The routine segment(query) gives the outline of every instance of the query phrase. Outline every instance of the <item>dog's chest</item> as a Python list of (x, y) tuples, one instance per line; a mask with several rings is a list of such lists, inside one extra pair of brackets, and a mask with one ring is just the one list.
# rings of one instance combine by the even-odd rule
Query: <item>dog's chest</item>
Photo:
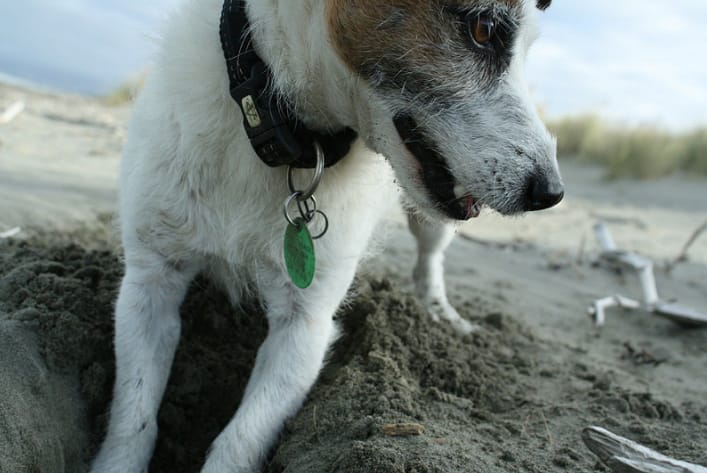
[[(240, 162), (233, 158), (231, 163), (222, 167), (225, 171), (198, 208), (193, 209), (199, 220), (192, 243), (204, 252), (223, 257), (235, 264), (254, 258), (279, 259), (282, 253), (284, 234), (288, 224), (284, 214), (284, 207), (290, 192), (287, 185), (286, 168), (266, 168), (248, 153), (242, 153), (240, 158), (252, 161)], [(355, 144), (350, 154), (334, 167), (326, 170), (315, 194), (318, 209), (325, 213), (329, 221), (329, 231), (316, 245), (326, 251), (346, 251), (352, 235), (358, 235), (350, 250), (362, 251), (376, 224), (398, 201), (398, 189), (390, 166), (381, 156), (372, 152), (359, 142)], [(307, 185), (312, 173), (307, 170), (296, 171), (295, 185), (299, 188)], [(296, 215), (296, 205), (289, 210)]]

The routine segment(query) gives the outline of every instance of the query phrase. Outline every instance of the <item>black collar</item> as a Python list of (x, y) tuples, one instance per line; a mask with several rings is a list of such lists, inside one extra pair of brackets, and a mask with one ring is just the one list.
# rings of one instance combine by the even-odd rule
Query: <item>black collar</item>
[(220, 31), (221, 42), (226, 60), (230, 84), (230, 93), (243, 112), (243, 124), (255, 152), (269, 167), (287, 165), (299, 168), (313, 168), (316, 164), (316, 155), (313, 144), (316, 140), (322, 147), (326, 158), (326, 167), (335, 164), (347, 154), (357, 135), (353, 130), (347, 128), (334, 134), (323, 134), (307, 128), (295, 115), (290, 105), (273, 95), (271, 71), (254, 50), (249, 29), (245, 0), (225, 0), (221, 16)]

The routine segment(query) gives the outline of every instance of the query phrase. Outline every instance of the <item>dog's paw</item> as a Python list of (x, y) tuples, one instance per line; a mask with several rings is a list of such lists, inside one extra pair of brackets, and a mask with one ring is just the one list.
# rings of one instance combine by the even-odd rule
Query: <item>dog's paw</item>
[(442, 323), (448, 323), (460, 334), (465, 335), (473, 332), (479, 330), (479, 326), (468, 321), (460, 316), (454, 307), (446, 301), (436, 299), (427, 302), (425, 305), (428, 313), (434, 321)]
[(460, 317), (459, 319), (448, 321), (456, 331), (463, 335), (469, 334), (479, 330), (480, 326)]

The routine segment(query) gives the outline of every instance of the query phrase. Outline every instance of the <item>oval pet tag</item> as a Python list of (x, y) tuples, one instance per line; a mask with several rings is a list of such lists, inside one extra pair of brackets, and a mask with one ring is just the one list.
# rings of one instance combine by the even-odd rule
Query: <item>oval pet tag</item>
[(299, 288), (304, 289), (310, 286), (313, 280), (315, 272), (315, 257), (313, 240), (305, 222), (301, 217), (294, 220), (295, 225), (288, 225), (285, 233), (284, 246), (284, 254), (287, 269), (293, 283)]

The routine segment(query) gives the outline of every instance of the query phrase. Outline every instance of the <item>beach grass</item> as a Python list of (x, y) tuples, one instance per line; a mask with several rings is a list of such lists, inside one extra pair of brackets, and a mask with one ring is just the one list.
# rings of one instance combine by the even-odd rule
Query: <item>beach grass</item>
[(102, 98), (104, 103), (109, 106), (122, 106), (132, 103), (143, 86), (146, 78), (147, 77), (143, 74), (134, 78), (126, 80), (114, 89), (104, 96)]
[[(575, 159), (586, 162), (597, 163), (604, 166), (610, 179), (619, 178), (655, 179), (677, 173), (682, 173), (689, 176), (707, 178), (707, 127), (684, 132), (673, 132), (651, 126), (629, 126), (612, 123), (597, 115), (578, 115), (547, 121), (548, 127), (557, 138), (558, 144), (558, 153), (561, 159)], [(142, 74), (123, 83), (104, 97), (104, 102), (110, 106), (122, 106), (132, 102), (144, 84), (146, 75)]]
[(707, 127), (685, 132), (672, 132), (649, 126), (639, 126), (633, 127), (611, 124), (597, 116), (586, 115), (549, 121), (548, 126), (558, 139), (558, 152), (562, 158), (572, 158), (605, 166), (608, 178), (631, 177), (641, 179), (654, 179), (678, 173), (694, 176), (707, 177)]

